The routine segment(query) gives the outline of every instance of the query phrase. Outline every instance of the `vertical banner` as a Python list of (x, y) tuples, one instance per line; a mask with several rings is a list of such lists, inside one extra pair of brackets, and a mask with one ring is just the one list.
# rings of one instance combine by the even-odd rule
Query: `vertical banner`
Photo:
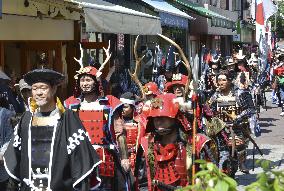
[(2, 19), (2, 0), (0, 0), (0, 19)]

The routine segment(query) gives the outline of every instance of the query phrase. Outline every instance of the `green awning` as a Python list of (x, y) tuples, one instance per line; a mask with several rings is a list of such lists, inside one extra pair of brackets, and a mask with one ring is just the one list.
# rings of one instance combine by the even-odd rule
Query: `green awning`
[(197, 14), (211, 19), (211, 26), (217, 27), (221, 27), (231, 29), (235, 29), (236, 25), (236, 23), (230, 19), (215, 12), (207, 9), (198, 4), (193, 3), (187, 0), (174, 0), (175, 2)]
[(196, 14), (210, 18), (214, 18), (213, 17), (222, 19), (226, 20), (231, 21), (231, 20), (213, 11), (209, 10), (205, 8), (200, 5), (190, 2), (187, 0), (173, 0), (176, 2), (182, 5), (196, 13)]

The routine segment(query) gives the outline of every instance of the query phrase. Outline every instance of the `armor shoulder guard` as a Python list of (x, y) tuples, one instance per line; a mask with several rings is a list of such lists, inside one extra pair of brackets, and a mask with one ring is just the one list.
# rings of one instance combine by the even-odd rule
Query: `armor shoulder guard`
[(210, 141), (211, 139), (205, 135), (203, 134), (198, 133), (196, 136), (196, 146), (197, 156), (199, 156), (201, 151), (206, 143)]
[(64, 101), (64, 106), (69, 109), (72, 109), (73, 106), (76, 106), (80, 104), (80, 100), (77, 98), (73, 96), (72, 96), (68, 98)]
[(121, 106), (123, 105), (121, 101), (117, 98), (111, 95), (107, 95), (106, 98), (107, 96), (109, 106), (111, 107), (112, 111), (112, 113), (116, 111), (116, 109), (117, 109)]

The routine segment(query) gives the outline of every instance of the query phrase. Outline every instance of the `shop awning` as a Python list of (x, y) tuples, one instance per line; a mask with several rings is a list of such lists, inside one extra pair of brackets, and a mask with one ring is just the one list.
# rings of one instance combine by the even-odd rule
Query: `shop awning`
[(205, 8), (200, 5), (193, 3), (187, 0), (173, 0), (176, 2), (184, 6), (193, 11), (197, 14), (203, 16), (208, 17), (210, 18), (215, 17), (223, 19), (227, 19), (227, 18), (217, 13), (212, 11)]
[(121, 33), (124, 34), (139, 35), (137, 34), (144, 35), (155, 35), (158, 33), (162, 33), (161, 24), (160, 18), (144, 13), (127, 8), (100, 0), (95, 0), (89, 1), (77, 0), (75, 1), (71, 0), (67, 0), (67, 1), (79, 4), (83, 8), (85, 15), (86, 28), (86, 32), (91, 32), (112, 33), (117, 34)]
[(155, 11), (159, 12), (159, 15), (161, 19), (161, 24), (164, 26), (169, 26), (183, 28), (188, 28), (188, 20), (192, 20), (195, 19), (184, 12), (176, 8), (163, 0), (141, 0), (152, 7), (153, 7)]
[(213, 19), (212, 20), (212, 26), (219, 27), (234, 29), (235, 27), (235, 22), (230, 19), (215, 12), (205, 8), (198, 4), (193, 3), (187, 0), (173, 0), (176, 2), (185, 7), (189, 9), (195, 13), (202, 16)]

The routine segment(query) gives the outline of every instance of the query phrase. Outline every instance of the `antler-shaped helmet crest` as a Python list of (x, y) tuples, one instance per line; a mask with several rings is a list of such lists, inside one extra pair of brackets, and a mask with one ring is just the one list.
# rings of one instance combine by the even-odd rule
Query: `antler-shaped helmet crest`
[(108, 49), (104, 48), (103, 49), (106, 55), (106, 58), (98, 70), (94, 67), (90, 66), (84, 67), (83, 64), (83, 49), (81, 43), (80, 44), (80, 59), (78, 59), (74, 57), (75, 61), (79, 63), (80, 67), (80, 68), (77, 72), (76, 70), (76, 75), (73, 77), (76, 79), (78, 79), (79, 76), (83, 74), (88, 74), (96, 77), (97, 80), (100, 81), (100, 78), (102, 74), (103, 69), (110, 59), (112, 54), (110, 52), (110, 41), (109, 41), (108, 45)]

